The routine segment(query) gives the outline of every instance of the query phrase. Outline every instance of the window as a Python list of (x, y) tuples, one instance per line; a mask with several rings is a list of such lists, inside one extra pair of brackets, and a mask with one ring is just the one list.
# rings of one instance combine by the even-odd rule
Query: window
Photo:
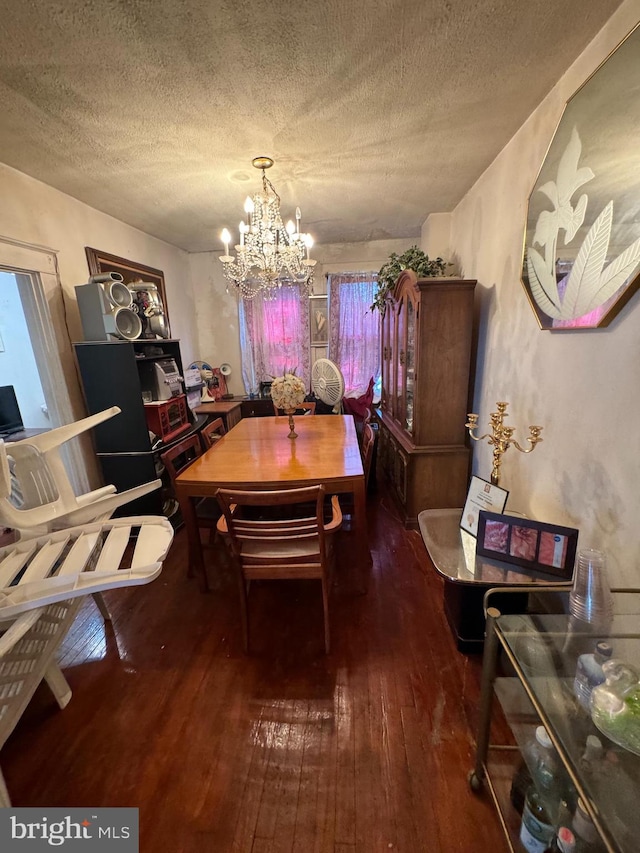
[(330, 333), (329, 358), (339, 365), (345, 380), (345, 396), (358, 397), (366, 392), (370, 379), (374, 377), (374, 400), (380, 397), (381, 365), (380, 318), (378, 312), (370, 310), (377, 285), (377, 272), (331, 274), (329, 278), (330, 316)]
[(239, 308), (240, 336), (242, 359), (242, 373), (245, 386), (252, 393), (257, 393), (261, 381), (266, 381), (293, 369), (308, 388), (310, 381), (309, 356), (308, 297), (301, 295), (298, 286), (282, 286), (274, 299), (265, 299), (259, 295), (251, 300), (241, 300)]
[[(29, 341), (22, 341), (23, 346), (32, 350), (48, 413), (49, 425), (55, 427), (75, 421), (66, 376), (75, 379), (73, 358), (67, 331), (56, 256), (55, 251), (0, 236), (0, 310), (4, 324), (13, 324), (17, 327), (20, 321), (13, 316), (14, 306), (9, 313), (7, 282), (10, 275), (12, 288), (17, 286), (21, 309), (28, 329)], [(87, 492), (90, 486), (81, 448), (77, 439), (65, 446), (65, 460), (69, 467), (69, 475), (78, 492)], [(12, 337), (7, 328), (3, 335), (5, 347), (0, 366), (0, 385), (21, 383), (8, 366), (13, 353), (9, 348)], [(32, 422), (25, 426), (41, 426)], [(30, 416), (25, 403), (25, 415)], [(23, 402), (22, 391), (19, 402)]]

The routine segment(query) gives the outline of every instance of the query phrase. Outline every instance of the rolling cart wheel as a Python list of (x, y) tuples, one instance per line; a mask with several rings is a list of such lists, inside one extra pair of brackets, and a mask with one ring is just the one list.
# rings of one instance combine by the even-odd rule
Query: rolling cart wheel
[(482, 787), (482, 780), (478, 776), (474, 769), (468, 773), (468, 780), (471, 790), (475, 792), (479, 792)]

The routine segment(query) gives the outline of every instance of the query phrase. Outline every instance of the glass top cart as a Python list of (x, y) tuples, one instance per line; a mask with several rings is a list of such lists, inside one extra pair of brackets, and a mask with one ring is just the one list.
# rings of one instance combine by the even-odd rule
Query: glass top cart
[[(596, 633), (587, 625), (579, 623), (568, 614), (569, 584), (562, 593), (556, 586), (535, 589), (536, 604), (528, 608), (546, 611), (504, 615), (492, 605), (493, 589), (488, 592), (485, 599), (487, 621), (483, 663), (481, 702), (475, 766), (469, 776), (471, 788), (476, 792), (487, 782), (512, 851), (523, 851), (519, 840), (520, 816), (512, 804), (510, 795), (513, 777), (522, 761), (522, 747), (533, 738), (536, 725), (544, 725), (561, 761), (561, 770), (581, 800), (602, 841), (601, 850), (635, 853), (640, 847), (640, 756), (606, 736), (594, 723), (590, 710), (579, 702), (573, 689), (578, 656), (593, 651), (596, 642), (604, 640), (612, 646), (614, 658), (640, 669), (640, 592), (636, 590), (614, 590), (614, 618), (606, 630)], [(586, 765), (584, 759), (586, 738), (595, 734), (604, 746), (603, 756), (598, 767)], [(507, 743), (491, 743), (497, 731)], [(495, 708), (494, 695), (498, 698), (502, 714)], [(632, 736), (640, 738), (640, 731), (635, 730)]]

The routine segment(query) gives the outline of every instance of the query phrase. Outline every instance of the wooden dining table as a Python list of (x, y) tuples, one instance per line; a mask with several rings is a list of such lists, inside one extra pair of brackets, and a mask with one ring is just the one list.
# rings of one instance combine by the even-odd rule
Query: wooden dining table
[(354, 526), (359, 569), (363, 571), (370, 561), (367, 534), (365, 478), (353, 416), (331, 415), (306, 415), (295, 418), (296, 439), (289, 439), (288, 417), (267, 417), (243, 419), (176, 478), (176, 491), (188, 536), (190, 566), (203, 577), (205, 589), (208, 585), (194, 503), (198, 498), (214, 496), (219, 488), (246, 490), (270, 490), (305, 487), (315, 484), (324, 484), (328, 495), (347, 493), (353, 494)]

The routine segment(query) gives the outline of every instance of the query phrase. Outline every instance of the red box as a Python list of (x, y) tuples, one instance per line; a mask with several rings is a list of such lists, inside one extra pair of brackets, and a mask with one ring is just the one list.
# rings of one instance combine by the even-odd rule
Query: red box
[(165, 442), (170, 441), (190, 426), (188, 411), (185, 395), (181, 395), (165, 401), (158, 401), (144, 404), (146, 420), (148, 428)]

